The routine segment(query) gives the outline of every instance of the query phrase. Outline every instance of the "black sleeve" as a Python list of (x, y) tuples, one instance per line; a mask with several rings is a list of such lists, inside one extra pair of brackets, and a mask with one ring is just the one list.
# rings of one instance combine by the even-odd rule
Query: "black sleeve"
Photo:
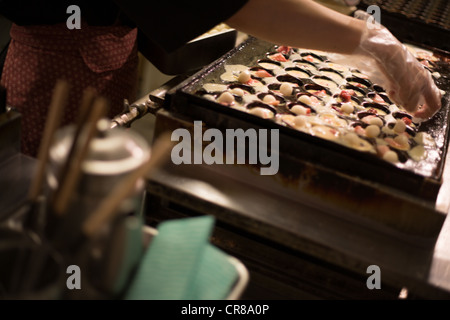
[(60, 11), (61, 15), (65, 13), (66, 7), (57, 2), (48, 4), (41, 0), (18, 0), (14, 1), (8, 0), (0, 0), (0, 13), (9, 20), (19, 25), (28, 25), (48, 23), (55, 23), (55, 17), (54, 13)]
[(165, 51), (169, 53), (182, 46), (186, 43), (209, 30), (230, 17), (242, 7), (248, 0), (216, 0), (212, 1), (186, 0), (161, 0), (157, 1), (141, 0), (114, 0), (123, 12), (149, 40), (155, 43)]
[(66, 22), (70, 14), (66, 13), (69, 5), (79, 5), (81, 13), (81, 18), (86, 21), (89, 25), (106, 26), (114, 24), (119, 14), (119, 10), (112, 0), (0, 0), (0, 14), (16, 24), (21, 25), (51, 25)]

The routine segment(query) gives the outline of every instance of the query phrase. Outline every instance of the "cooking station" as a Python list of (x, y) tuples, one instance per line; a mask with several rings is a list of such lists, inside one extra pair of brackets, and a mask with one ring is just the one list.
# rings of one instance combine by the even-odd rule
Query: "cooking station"
[[(164, 220), (190, 216), (213, 215), (218, 219), (212, 242), (237, 257), (250, 269), (250, 282), (243, 299), (301, 299), (330, 298), (334, 299), (415, 298), (446, 299), (450, 297), (450, 253), (449, 240), (450, 224), (446, 217), (450, 207), (449, 189), (450, 177), (447, 150), (447, 137), (441, 148), (442, 158), (432, 165), (437, 167), (428, 179), (374, 160), (361, 153), (343, 152), (326, 143), (310, 141), (280, 128), (279, 172), (272, 176), (260, 176), (258, 166), (229, 164), (216, 165), (194, 164), (169, 165), (148, 182), (146, 220), (153, 227)], [(250, 40), (183, 82), (166, 94), (163, 108), (156, 113), (155, 138), (164, 132), (182, 128), (192, 131), (194, 121), (203, 121), (205, 128), (218, 128), (224, 133), (226, 129), (273, 128), (272, 123), (203, 101), (194, 94), (205, 82), (216, 77), (224, 64), (251, 59), (245, 52), (260, 52), (259, 41)], [(449, 92), (443, 98), (444, 105), (436, 120), (429, 125), (446, 137), (448, 129)], [(368, 289), (366, 282), (371, 275), (369, 266), (379, 266), (381, 273), (381, 290)], [(445, 74), (441, 80), (445, 87), (449, 85)]]

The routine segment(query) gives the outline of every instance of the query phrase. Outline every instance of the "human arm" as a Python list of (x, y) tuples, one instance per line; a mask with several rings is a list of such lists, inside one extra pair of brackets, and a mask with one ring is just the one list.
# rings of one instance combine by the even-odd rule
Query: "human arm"
[(364, 19), (357, 19), (337, 12), (310, 0), (249, 0), (239, 11), (226, 21), (228, 25), (256, 37), (278, 44), (350, 55), (353, 62), (366, 69), (360, 71), (371, 73), (377, 71), (382, 83), (394, 102), (420, 118), (427, 119), (434, 115), (441, 107), (441, 95), (430, 74), (398, 40), (385, 27), (370, 28)]

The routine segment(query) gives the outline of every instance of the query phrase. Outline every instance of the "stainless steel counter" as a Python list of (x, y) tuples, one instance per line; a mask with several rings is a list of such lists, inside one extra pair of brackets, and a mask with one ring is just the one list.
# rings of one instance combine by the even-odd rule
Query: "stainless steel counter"
[[(437, 238), (428, 239), (408, 236), (385, 227), (375, 222), (359, 218), (357, 212), (352, 216), (341, 215), (339, 210), (324, 210), (327, 206), (318, 207), (301, 197), (295, 198), (290, 194), (268, 187), (261, 178), (235, 166), (225, 165), (210, 166), (206, 165), (170, 165), (152, 178), (148, 185), (149, 205), (147, 217), (150, 224), (156, 224), (163, 220), (193, 215), (210, 214), (217, 218), (217, 232), (213, 238), (216, 244), (239, 258), (250, 267), (252, 282), (265, 277), (266, 289), (271, 290), (266, 281), (274, 281), (279, 294), (283, 290), (283, 298), (309, 297), (307, 292), (314, 292), (311, 297), (378, 298), (396, 298), (405, 287), (410, 297), (446, 299), (450, 298), (450, 221), (447, 217)], [(434, 208), (446, 215), (450, 210), (450, 161), (447, 155), (444, 180)], [(367, 269), (372, 264), (380, 267), (384, 292), (366, 289), (366, 281), (369, 276)], [(266, 297), (261, 290), (250, 298)]]

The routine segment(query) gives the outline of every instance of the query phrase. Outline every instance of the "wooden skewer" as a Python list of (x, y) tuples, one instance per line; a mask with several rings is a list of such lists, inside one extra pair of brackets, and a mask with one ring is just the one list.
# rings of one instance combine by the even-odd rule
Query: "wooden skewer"
[(70, 162), (66, 177), (61, 183), (60, 187), (54, 200), (55, 200), (53, 210), (57, 215), (61, 215), (65, 213), (70, 202), (70, 200), (77, 185), (79, 178), (81, 175), (81, 170), (82, 164), (89, 150), (91, 140), (95, 137), (98, 132), (97, 123), (106, 114), (107, 108), (107, 100), (102, 97), (98, 97), (95, 101), (87, 123), (84, 128), (79, 140), (81, 140), (79, 145), (75, 146), (75, 152), (72, 159), (68, 159)]
[(155, 142), (152, 148), (150, 158), (133, 172), (121, 183), (115, 186), (115, 187), (108, 197), (103, 200), (98, 207), (86, 220), (83, 225), (83, 232), (88, 237), (92, 237), (102, 228), (104, 224), (111, 220), (117, 212), (117, 209), (124, 200), (132, 193), (139, 178), (144, 177), (148, 177), (165, 162), (169, 155), (173, 145), (169, 134), (163, 134)]
[(91, 109), (96, 93), (95, 89), (91, 87), (89, 87), (84, 90), (80, 107), (76, 122), (76, 126), (77, 128), (81, 128), (87, 119)]
[(55, 86), (47, 118), (43, 136), (39, 150), (38, 155), (37, 172), (32, 182), (28, 196), (31, 201), (35, 201), (38, 196), (40, 195), (45, 174), (46, 167), (49, 156), (49, 152), (55, 131), (57, 130), (60, 124), (63, 111), (67, 104), (69, 92), (69, 85), (67, 81), (63, 80), (58, 80)]
[(61, 169), (60, 170), (58, 179), (59, 183), (59, 188), (55, 192), (52, 197), (51, 202), (54, 209), (55, 205), (55, 200), (59, 198), (62, 188), (61, 187), (66, 179), (66, 178), (71, 166), (72, 160), (75, 155), (77, 148), (79, 145), (80, 136), (83, 130), (84, 126), (89, 120), (89, 115), (91, 114), (92, 106), (95, 96), (95, 89), (88, 87), (83, 93), (82, 99), (78, 115), (75, 126), (75, 131), (73, 137), (71, 146), (66, 157), (66, 159)]

